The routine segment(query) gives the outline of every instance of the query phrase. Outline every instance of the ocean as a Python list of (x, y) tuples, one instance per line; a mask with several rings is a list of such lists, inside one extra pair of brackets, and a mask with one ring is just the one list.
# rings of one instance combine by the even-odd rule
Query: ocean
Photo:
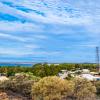
[(20, 66), (27, 67), (31, 67), (33, 65), (35, 64), (31, 64), (27, 63), (29, 64), (17, 63), (0, 63), (0, 66)]

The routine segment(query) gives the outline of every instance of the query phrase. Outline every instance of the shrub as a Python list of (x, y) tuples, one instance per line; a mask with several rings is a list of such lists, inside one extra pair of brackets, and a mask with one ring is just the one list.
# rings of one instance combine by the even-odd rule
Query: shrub
[(70, 81), (64, 80), (59, 78), (59, 77), (54, 76), (50, 77), (51, 76), (47, 77), (46, 77), (42, 79), (38, 82), (33, 85), (32, 90), (32, 94), (33, 100), (61, 100), (61, 99), (66, 97), (70, 95), (71, 95), (71, 94), (73, 91), (73, 83)]
[(74, 92), (72, 97), (77, 98), (74, 100), (95, 100), (95, 96), (96, 90), (95, 86), (89, 81), (85, 79), (79, 78), (75, 78), (77, 79), (73, 79), (75, 80), (73, 81), (75, 85), (74, 86)]
[(97, 94), (100, 95), (100, 81), (96, 81), (95, 84), (97, 90)]
[(1, 85), (2, 89), (6, 89), (10, 90), (14, 92), (16, 92), (25, 96), (30, 97), (31, 97), (31, 91), (32, 85), (40, 79), (41, 78), (36, 77), (31, 74), (24, 73), (20, 73), (20, 74), (15, 75), (17, 76), (9, 77), (11, 78), (7, 81), (6, 81)]

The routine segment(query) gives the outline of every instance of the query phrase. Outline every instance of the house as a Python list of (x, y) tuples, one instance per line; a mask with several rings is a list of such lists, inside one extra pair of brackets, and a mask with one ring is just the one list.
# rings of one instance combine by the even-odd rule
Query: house
[(0, 82), (2, 82), (8, 80), (10, 79), (5, 76), (0, 76)]
[(64, 78), (68, 77), (68, 71), (66, 70), (61, 70), (58, 74), (59, 77), (63, 79), (66, 79)]
[(100, 76), (95, 76), (91, 74), (81, 74), (80, 77), (81, 77), (88, 80), (93, 81), (100, 81)]
[(89, 74), (90, 72), (90, 70), (88, 69), (82, 69), (82, 73), (85, 74)]
[(81, 77), (88, 80), (93, 81), (94, 80), (94, 76), (90, 74), (81, 74), (80, 77)]

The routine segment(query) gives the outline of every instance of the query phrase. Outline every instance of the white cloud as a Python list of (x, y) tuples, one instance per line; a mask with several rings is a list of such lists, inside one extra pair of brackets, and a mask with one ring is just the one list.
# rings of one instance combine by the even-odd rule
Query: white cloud
[(40, 48), (40, 46), (33, 44), (27, 44), (24, 46), (28, 49), (36, 49)]
[[(77, 25), (87, 24), (91, 23), (92, 20), (91, 20), (90, 16), (86, 16), (85, 14), (85, 16), (81, 14), (80, 13), (81, 12), (78, 12), (79, 14), (78, 17), (72, 16), (74, 17), (70, 17), (71, 15), (70, 13), (66, 13), (68, 12), (64, 10), (62, 11), (58, 10), (58, 8), (51, 7), (49, 10), (46, 6), (45, 7), (42, 3), (42, 2), (41, 0), (41, 4), (43, 7), (44, 8), (39, 7), (39, 9), (41, 8), (41, 10), (39, 10), (39, 12), (44, 12), (46, 9), (45, 16), (42, 16), (38, 14), (40, 13), (35, 13), (34, 10), (33, 12), (29, 12), (27, 13), (23, 11), (19, 10), (15, 7), (15, 8), (10, 7), (1, 3), (0, 4), (0, 10), (1, 12), (9, 14), (22, 19), (23, 18), (29, 21), (33, 21), (33, 22), (35, 21), (45, 23), (54, 23), (58, 24), (56, 23), (60, 24)], [(35, 5), (33, 6), (33, 10), (35, 9), (36, 6)], [(74, 12), (74, 16), (75, 15), (78, 13)], [(28, 3), (31, 4), (31, 2), (29, 1), (27, 2), (26, 3), (30, 2)], [(63, 8), (66, 7), (65, 5)], [(34, 2), (33, 2), (34, 5), (35, 4)], [(37, 9), (35, 10), (38, 11)]]
[[(2, 25), (1, 31), (4, 30), (12, 31), (27, 32), (33, 32), (38, 33), (38, 32), (42, 33), (46, 32), (59, 34), (66, 33), (74, 33), (74, 32), (73, 28), (71, 31), (69, 28), (66, 27), (71, 26), (81, 26), (86, 29), (86, 30), (90, 36), (96, 36), (95, 32), (96, 34), (97, 32), (97, 36), (99, 35), (98, 33), (100, 33), (99, 25), (97, 21), (100, 15), (98, 14), (99, 8), (98, 9), (96, 8), (99, 7), (92, 4), (94, 3), (90, 2), (87, 2), (86, 6), (84, 1), (80, 1), (78, 4), (80, 5), (78, 6), (75, 0), (75, 5), (73, 4), (73, 0), (69, 1), (69, 0), (64, 2), (64, 1), (59, 0), (58, 2), (57, 0), (51, 1), (53, 0), (47, 1), (48, 0), (40, 1), (35, 0), (34, 2), (33, 0), (27, 1), (28, 0), (21, 1), (17, 1), (16, 3), (16, 0), (12, 1), (13, 0), (7, 0), (11, 2), (12, 2), (14, 6), (13, 7), (7, 6), (9, 5), (5, 5), (1, 3), (0, 4), (1, 8), (0, 9), (1, 12), (6, 13), (21, 19), (25, 19), (27, 21), (31, 21), (31, 23), (24, 23), (16, 22), (12, 23), (6, 22), (0, 22), (0, 25)], [(22, 6), (30, 9), (33, 10), (39, 11), (45, 13), (45, 16), (42, 16), (38, 14), (33, 11), (28, 12), (28, 13), (17, 9), (16, 6)], [(53, 29), (48, 29), (47, 27), (47, 31), (43, 29), (45, 28), (44, 27), (43, 23), (54, 25), (55, 24), (56, 26), (57, 27), (53, 26)], [(98, 10), (95, 13), (95, 18), (92, 12), (94, 12), (95, 8), (96, 9)], [(62, 29), (58, 26), (61, 25), (65, 27), (64, 29), (62, 26)], [(91, 9), (91, 5), (93, 6), (92, 11)], [(86, 7), (88, 11), (89, 9), (89, 12), (85, 10)], [(43, 4), (46, 3), (47, 5), (47, 6)], [(34, 22), (39, 22), (35, 24)], [(56, 1), (56, 6), (55, 4)], [(66, 8), (67, 10), (64, 9)], [(6, 29), (5, 27), (6, 25)]]
[(42, 40), (49, 38), (45, 35), (38, 34), (40, 35), (33, 35), (34, 38), (39, 39), (44, 39)]
[[(38, 51), (34, 49), (35, 50), (31, 50), (29, 46), (27, 47), (30, 49), (25, 49), (25, 47), (23, 48), (9, 48), (11, 47), (7, 48), (9, 47), (5, 48), (5, 47), (0, 48), (0, 55), (11, 56), (21, 57), (28, 56), (32, 56), (30, 57), (34, 56), (32, 57), (37, 56), (54, 56), (61, 53), (62, 52), (52, 51), (48, 51), (50, 52), (44, 51)], [(35, 48), (35, 47), (34, 46), (34, 48)]]
[[(5, 21), (5, 19), (1, 18), (0, 23), (0, 44), (4, 44), (4, 47), (0, 46), (0, 54), (3, 55), (22, 56), (30, 56), (34, 55), (43, 56), (43, 55), (48, 56), (60, 55), (62, 53), (60, 52), (56, 52), (55, 50), (56, 48), (55, 44), (52, 45), (53, 41), (57, 43), (58, 47), (57, 48), (61, 49), (64, 48), (65, 44), (69, 44), (68, 48), (72, 47), (71, 49), (75, 47), (80, 49), (83, 48), (93, 48), (96, 46), (100, 45), (100, 41), (99, 37), (100, 33), (100, 11), (99, 0), (92, 1), (90, 0), (21, 0), (0, 0), (0, 11), (1, 13), (10, 15), (14, 16), (19, 19), (15, 21), (10, 21), (8, 17), (8, 21)], [(12, 2), (13, 7), (12, 7), (8, 4), (4, 4), (2, 3), (6, 1), (7, 2)], [(4, 40), (8, 40), (8, 39), (12, 40), (16, 40), (14, 41), (14, 45), (11, 40), (7, 43), (4, 43)], [(45, 51), (46, 47), (51, 50), (52, 48), (52, 51)], [(28, 11), (30, 12), (24, 11), (25, 10), (26, 9), (32, 9)], [(43, 51), (39, 49), (43, 47), (45, 50)], [(13, 45), (11, 46), (13, 47), (8, 47), (9, 44)], [(73, 54), (73, 55), (78, 53), (75, 52), (71, 53)], [(18, 9), (18, 7), (22, 8), (24, 10)], [(67, 51), (65, 50), (61, 50), (65, 53)], [(84, 56), (83, 51), (82, 54)], [(52, 47), (55, 46), (55, 48)], [(7, 51), (4, 50), (8, 49), (7, 50)], [(80, 54), (81, 54), (81, 53), (77, 52)], [(42, 45), (45, 44), (47, 45)], [(70, 57), (70, 52), (69, 55)]]
[(13, 35), (2, 33), (0, 33), (0, 37), (2, 40), (2, 38), (14, 40), (20, 41), (23, 42), (24, 42), (28, 39), (25, 39), (25, 38)]
[(38, 25), (38, 27), (36, 24), (27, 22), (26, 23), (16, 22), (18, 21), (13, 22), (5, 21), (0, 21), (0, 31), (13, 32), (17, 32), (15, 33), (20, 32), (27, 32), (25, 33), (30, 32), (37, 32), (35, 31), (39, 32), (43, 32), (42, 31), (43, 26), (42, 25)]

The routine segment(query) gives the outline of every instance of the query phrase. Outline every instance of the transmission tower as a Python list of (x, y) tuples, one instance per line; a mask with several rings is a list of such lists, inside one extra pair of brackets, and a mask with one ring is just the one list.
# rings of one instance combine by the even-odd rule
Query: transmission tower
[(96, 61), (97, 64), (97, 68), (100, 74), (100, 70), (99, 59), (100, 61), (99, 54), (99, 47), (96, 47), (96, 59), (97, 63)]

